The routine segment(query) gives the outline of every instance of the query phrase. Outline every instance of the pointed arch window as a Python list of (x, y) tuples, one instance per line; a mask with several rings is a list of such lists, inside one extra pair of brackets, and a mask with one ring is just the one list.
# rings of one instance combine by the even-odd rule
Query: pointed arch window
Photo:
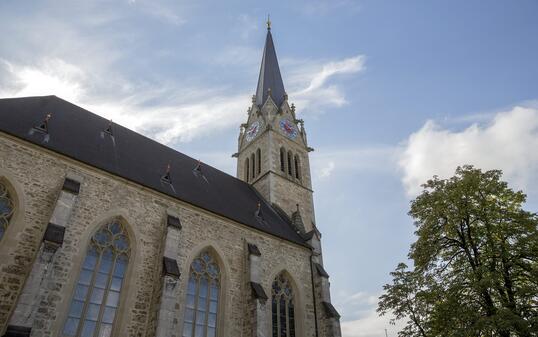
[(256, 153), (257, 159), (257, 173), (258, 175), (261, 174), (261, 151), (258, 147), (257, 151), (257, 155)]
[(282, 273), (280, 273), (273, 282), (272, 287), (272, 337), (295, 337), (295, 316), (294, 297), (291, 285), (289, 279)]
[(251, 175), (252, 179), (254, 179), (256, 175), (255, 164), (256, 160), (255, 159), (255, 155), (253, 152), (251, 155)]
[(282, 172), (284, 172), (286, 171), (285, 166), (285, 162), (286, 152), (283, 147), (282, 149), (281, 147), (280, 152), (280, 168)]
[(249, 182), (250, 174), (250, 170), (249, 159), (248, 157), (245, 161), (245, 181), (248, 182)]
[(292, 155), (291, 151), (288, 151), (287, 155), (288, 167), (288, 174), (291, 176), (293, 176), (293, 170), (292, 159)]
[(220, 284), (220, 269), (215, 259), (208, 251), (204, 251), (198, 257), (194, 259), (191, 265), (187, 289), (185, 314), (183, 328), (183, 337), (215, 337), (217, 333), (217, 320), (219, 300)]
[(13, 201), (10, 195), (7, 187), (4, 183), (0, 182), (0, 240), (1, 240), (6, 230), (9, 225), (9, 223), (14, 211), (14, 206)]
[(300, 164), (300, 160), (298, 155), (295, 155), (294, 160), (295, 174), (295, 178), (297, 179), (301, 179), (301, 176), (300, 171), (301, 173)]
[(127, 266), (129, 261), (130, 249), (130, 243), (126, 230), (120, 221), (115, 220), (101, 227), (92, 237), (78, 279), (66, 322), (64, 326), (62, 336), (91, 337), (107, 337), (111, 336), (119, 304), (120, 295)]

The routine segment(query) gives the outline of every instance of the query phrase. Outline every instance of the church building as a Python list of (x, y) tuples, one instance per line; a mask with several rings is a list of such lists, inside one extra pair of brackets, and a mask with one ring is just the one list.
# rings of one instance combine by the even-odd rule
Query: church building
[(0, 336), (65, 337), (341, 337), (339, 315), (331, 303), (328, 275), (323, 266), (321, 235), (316, 226), (309, 158), (312, 148), (308, 145), (304, 122), (297, 118), (295, 106), (289, 102), (281, 76), (269, 22), (257, 87), (245, 123), (240, 126), (237, 154), (237, 178), (55, 96), (49, 96), (0, 99)]

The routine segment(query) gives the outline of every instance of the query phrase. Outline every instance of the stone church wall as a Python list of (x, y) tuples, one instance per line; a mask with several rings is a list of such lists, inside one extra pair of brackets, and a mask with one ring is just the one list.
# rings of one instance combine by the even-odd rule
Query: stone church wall
[[(310, 250), (245, 226), (77, 162), (0, 133), (0, 178), (8, 181), (16, 200), (17, 210), (0, 245), (0, 335), (3, 334), (32, 265), (66, 174), (73, 173), (84, 178), (66, 231), (64, 241), (53, 257), (50, 280), (40, 285), (41, 302), (38, 307), (31, 336), (58, 336), (63, 327), (76, 280), (91, 236), (99, 226), (116, 217), (121, 217), (127, 224), (131, 242), (132, 251), (120, 303), (120, 311), (114, 331), (115, 336), (149, 337), (155, 335), (157, 314), (162, 284), (162, 265), (166, 212), (171, 209), (178, 214), (182, 225), (177, 260), (181, 273), (179, 281), (180, 294), (175, 305), (179, 312), (176, 323), (180, 337), (183, 317), (183, 308), (190, 261), (204, 248), (211, 247), (220, 260), (223, 277), (219, 329), (219, 336), (252, 336), (251, 292), (246, 273), (246, 242), (255, 243), (261, 251), (262, 286), (270, 297), (272, 278), (284, 269), (293, 277), (298, 295), (298, 336), (314, 336), (314, 328), (310, 263)], [(258, 323), (266, 325), (267, 335), (270, 335), (270, 300), (268, 306), (266, 321)]]

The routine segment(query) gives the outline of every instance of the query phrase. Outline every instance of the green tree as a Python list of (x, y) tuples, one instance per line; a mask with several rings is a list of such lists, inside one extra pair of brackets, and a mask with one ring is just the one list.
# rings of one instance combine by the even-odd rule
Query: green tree
[(448, 179), (433, 178), (423, 185), (424, 191), (412, 202), (409, 214), (415, 221), (417, 240), (411, 245), (409, 257), (415, 265), (411, 270), (404, 264), (400, 264), (392, 274), (392, 284), (386, 284), (377, 309), (380, 314), (391, 313), (396, 317), (392, 320), (406, 319), (406, 326), (398, 335), (402, 337), (460, 336), (465, 337), (497, 336), (502, 337), (519, 336), (523, 337), (538, 336), (538, 214), (522, 210), (527, 196), (522, 191), (514, 191), (501, 179), (502, 173), (499, 169), (484, 172), (471, 166), (458, 167), (454, 176)]

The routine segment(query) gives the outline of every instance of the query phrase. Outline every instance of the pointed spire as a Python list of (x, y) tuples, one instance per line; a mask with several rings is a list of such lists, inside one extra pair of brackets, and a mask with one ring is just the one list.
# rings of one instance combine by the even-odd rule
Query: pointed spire
[(267, 24), (267, 33), (260, 71), (256, 94), (256, 104), (261, 107), (265, 102), (269, 95), (277, 105), (280, 106), (284, 100), (284, 96), (286, 95), (279, 67), (275, 49), (271, 33), (271, 22), (268, 17)]

